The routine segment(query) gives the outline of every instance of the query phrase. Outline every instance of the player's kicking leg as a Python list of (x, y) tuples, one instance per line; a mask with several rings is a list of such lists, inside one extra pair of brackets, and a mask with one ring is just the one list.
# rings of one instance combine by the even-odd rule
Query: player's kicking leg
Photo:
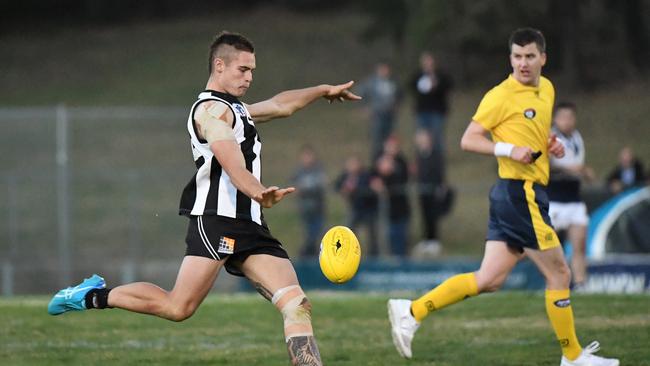
[(474, 273), (459, 274), (448, 279), (425, 295), (413, 301), (401, 299), (392, 299), (388, 301), (388, 312), (393, 342), (399, 354), (406, 358), (412, 358), (411, 344), (414, 336), (419, 327), (422, 320), (430, 313), (448, 306), (480, 293), (496, 291), (500, 287), (516, 264), (521, 256), (519, 252), (507, 246), (505, 242), (495, 241), (488, 241), (485, 248), (485, 252), (480, 269)]
[(48, 307), (48, 312), (54, 316), (72, 310), (84, 310), (94, 308), (100, 309), (107, 308), (119, 308), (135, 312), (154, 315), (173, 321), (181, 321), (191, 316), (211, 289), (224, 262), (197, 256), (186, 256), (181, 265), (173, 291), (166, 291), (151, 283), (140, 282), (123, 285), (110, 289), (106, 288), (105, 282), (101, 277), (94, 275), (77, 286), (68, 288), (60, 291), (54, 296)]
[(561, 366), (619, 366), (619, 360), (605, 358), (594, 355), (600, 348), (598, 342), (593, 342), (583, 350), (579, 343), (575, 331), (574, 321), (570, 298), (569, 284), (570, 284), (571, 275), (560, 246), (549, 249), (541, 250), (525, 249), (527, 255), (535, 264), (546, 280), (546, 286), (545, 299), (547, 314), (562, 349)]
[(322, 366), (320, 354), (315, 339), (311, 322), (311, 304), (300, 287), (294, 268), (289, 260), (265, 254), (256, 254), (248, 257), (241, 266), (241, 270), (252, 283), (259, 293), (273, 304), (282, 314), (284, 321), (284, 333), (291, 363), (295, 366)]

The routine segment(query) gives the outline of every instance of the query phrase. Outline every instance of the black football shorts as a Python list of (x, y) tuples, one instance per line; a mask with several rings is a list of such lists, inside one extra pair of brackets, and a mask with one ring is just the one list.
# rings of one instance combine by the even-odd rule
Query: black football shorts
[(186, 255), (199, 256), (219, 260), (226, 259), (225, 268), (230, 273), (237, 276), (244, 276), (239, 267), (248, 256), (256, 254), (266, 254), (282, 258), (289, 258), (288, 254), (277, 239), (272, 236), (265, 222), (260, 225), (252, 221), (243, 219), (237, 219), (214, 215), (204, 215), (200, 216), (190, 216), (186, 240)]

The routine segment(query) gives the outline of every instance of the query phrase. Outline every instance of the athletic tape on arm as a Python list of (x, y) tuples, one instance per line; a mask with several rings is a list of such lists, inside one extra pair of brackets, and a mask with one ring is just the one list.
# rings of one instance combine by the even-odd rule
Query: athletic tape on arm
[(236, 141), (236, 139), (233, 131), (224, 117), (225, 113), (229, 112), (229, 108), (226, 104), (219, 102), (215, 102), (210, 104), (204, 103), (198, 106), (195, 115), (195, 119), (198, 124), (198, 129), (202, 136), (210, 144), (215, 141), (222, 141), (226, 140)]

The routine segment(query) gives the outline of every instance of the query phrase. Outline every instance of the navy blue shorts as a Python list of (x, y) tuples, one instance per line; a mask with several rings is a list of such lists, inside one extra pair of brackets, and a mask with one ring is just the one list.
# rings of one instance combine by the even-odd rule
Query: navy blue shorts
[(488, 226), (487, 240), (502, 241), (521, 251), (525, 248), (544, 250), (559, 246), (560, 242), (548, 216), (549, 203), (545, 186), (528, 181), (507, 179), (499, 179), (490, 192), (490, 212)]

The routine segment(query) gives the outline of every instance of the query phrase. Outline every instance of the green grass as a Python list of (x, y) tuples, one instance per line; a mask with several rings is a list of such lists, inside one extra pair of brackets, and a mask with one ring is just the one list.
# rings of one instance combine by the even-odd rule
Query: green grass
[[(46, 314), (46, 299), (39, 297), (0, 299), (0, 358), (5, 365), (72, 365), (95, 364), (136, 365), (288, 365), (281, 328), (283, 323), (276, 310), (257, 295), (214, 295), (209, 297), (193, 317), (183, 323), (174, 323), (151, 317), (115, 310), (74, 313), (53, 317)], [(414, 342), (414, 360), (402, 360), (393, 348), (384, 304), (389, 296), (377, 294), (312, 294), (316, 334), (325, 365), (555, 365), (559, 363), (560, 351), (546, 318), (542, 293), (506, 292), (469, 300), (433, 315), (426, 319)], [(597, 338), (602, 344), (602, 354), (622, 359), (622, 365), (650, 365), (650, 315), (648, 311), (650, 299), (646, 296), (573, 295), (573, 303), (578, 334), (584, 345)]]

